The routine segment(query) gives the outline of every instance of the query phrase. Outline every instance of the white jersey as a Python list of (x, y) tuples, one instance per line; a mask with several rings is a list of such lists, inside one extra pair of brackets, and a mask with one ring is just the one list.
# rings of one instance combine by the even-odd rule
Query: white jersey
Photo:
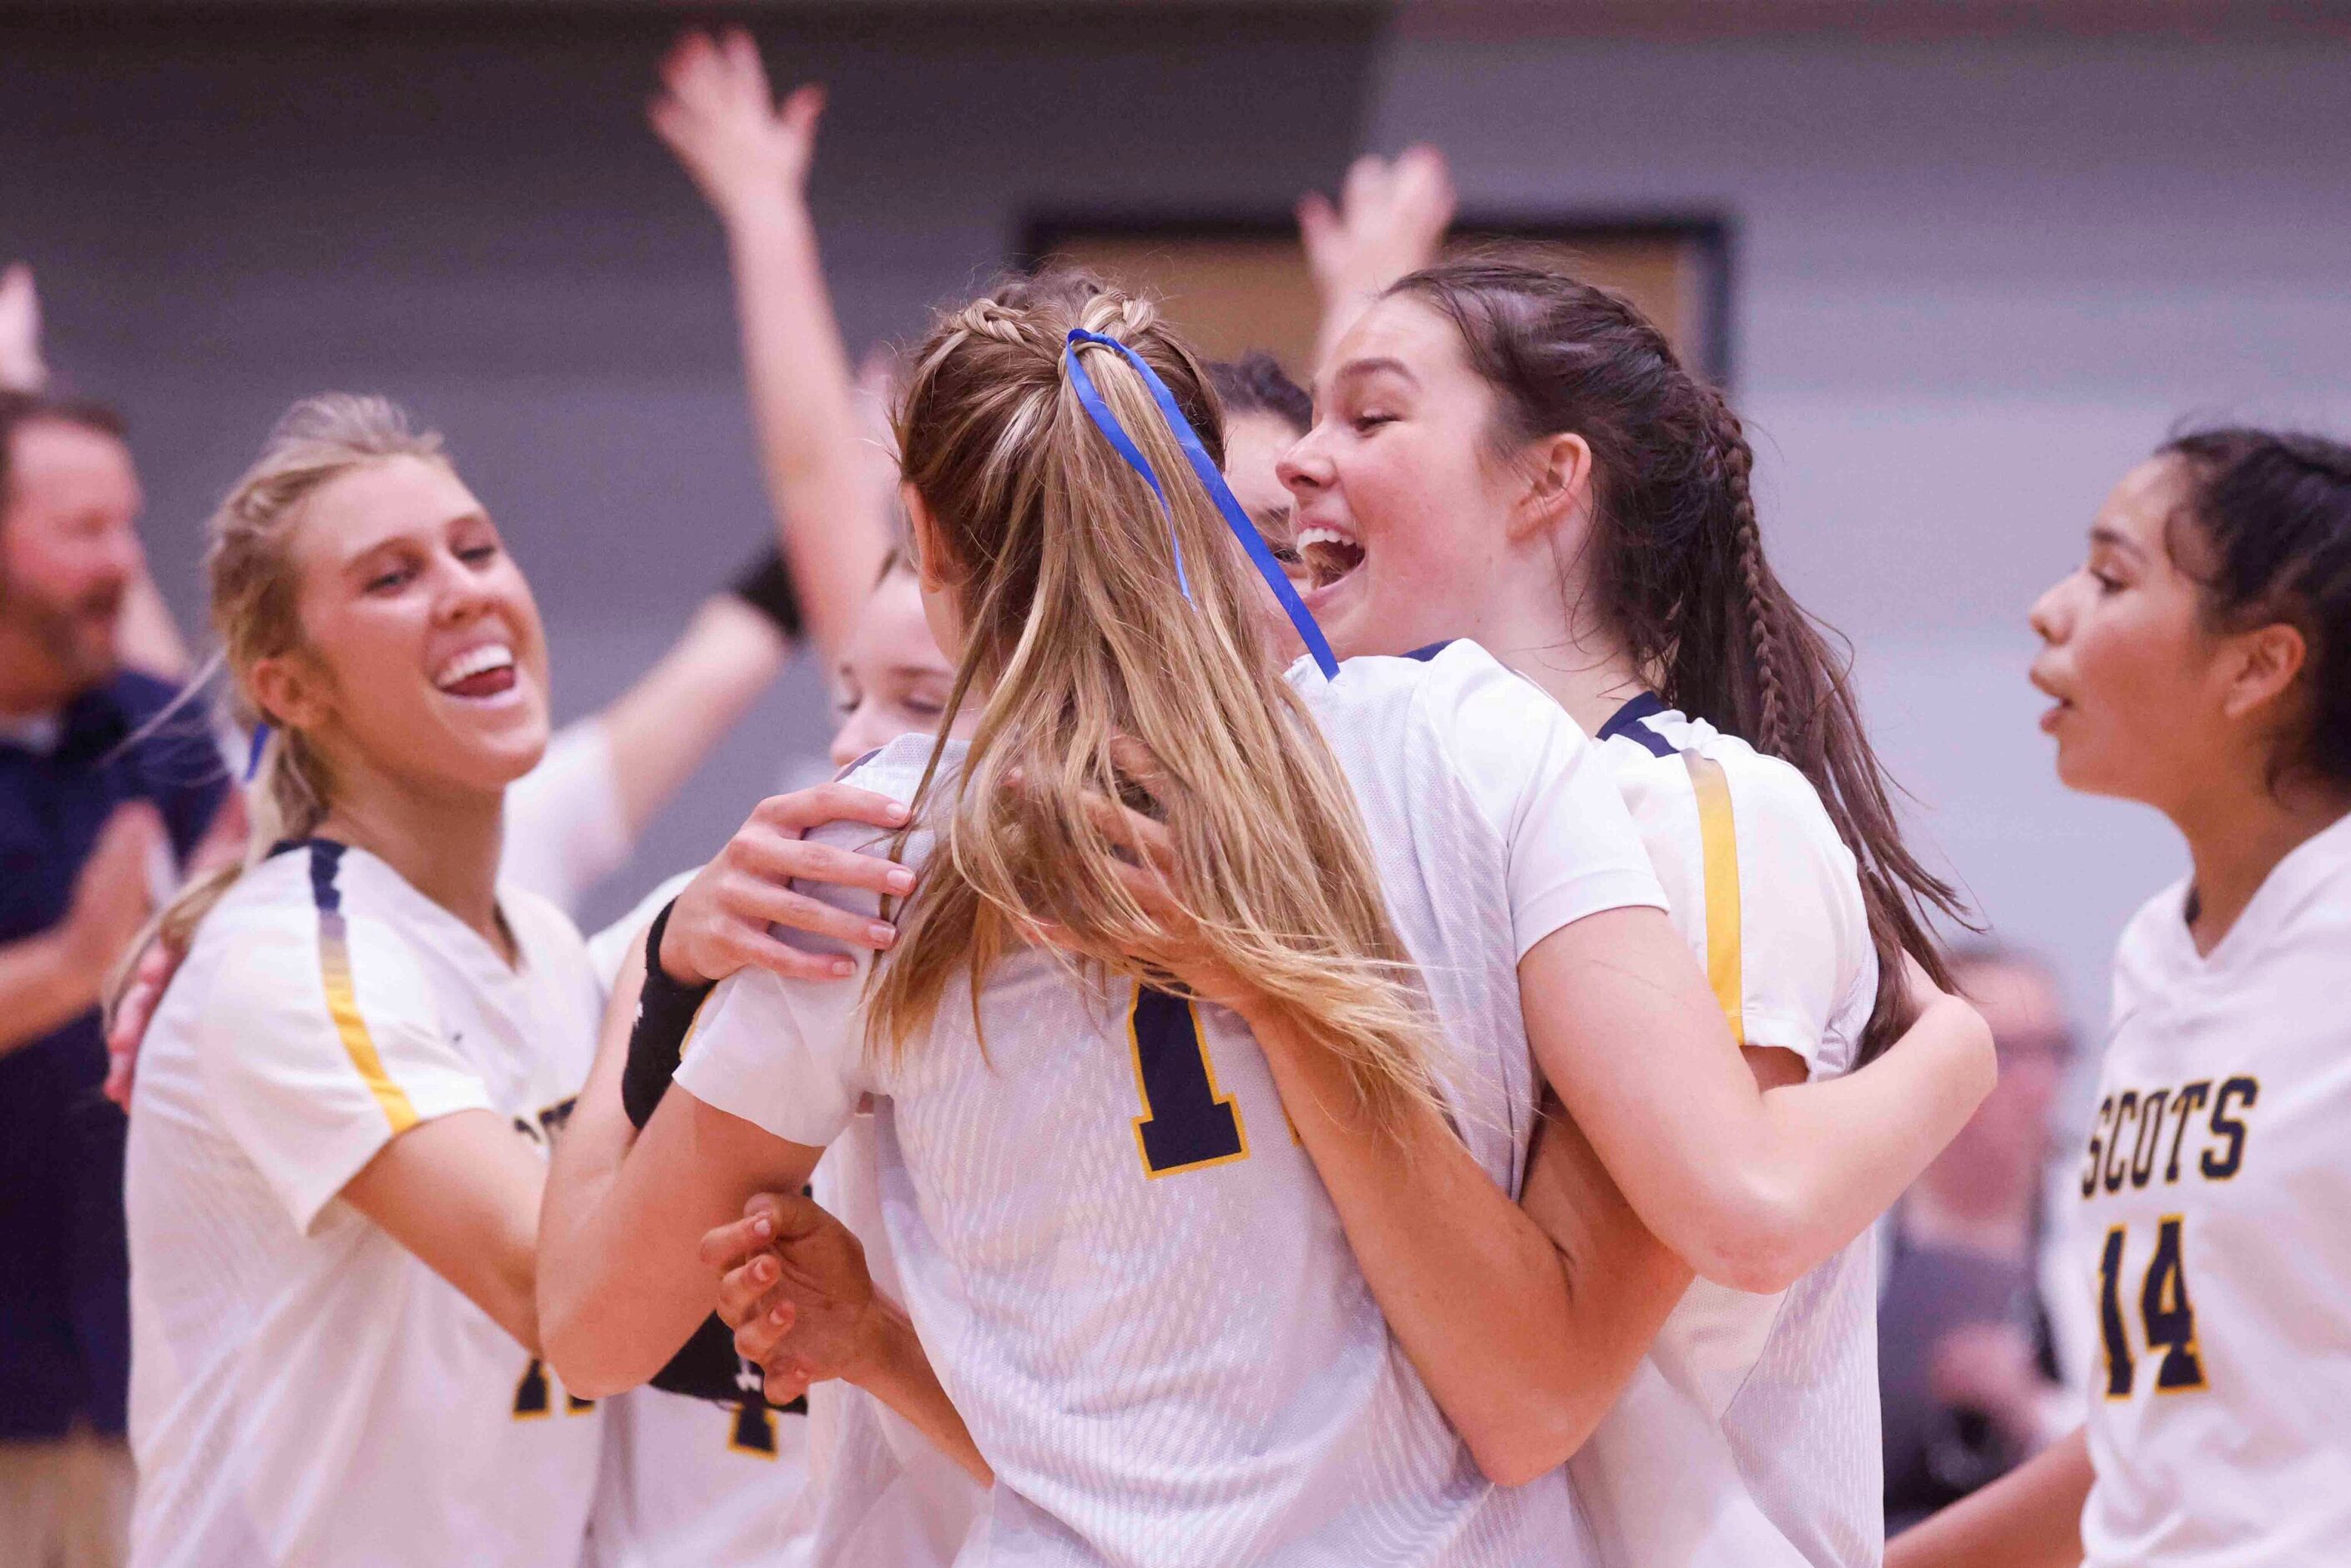
[[(968, 1008), (949, 1004), (896, 1061), (864, 1052), (857, 988), (745, 974), (721, 986), (703, 1009), (674, 1082), (706, 1103), (802, 1145), (829, 1145), (872, 1094), (883, 1214), (917, 1330), (998, 1480), (963, 1562), (1006, 1563), (1511, 1564), (1585, 1561), (1583, 1530), (1562, 1472), (1514, 1490), (1487, 1483), (1390, 1334), (1307, 1153), (1291, 1136), (1262, 1053), (1236, 1017), (1122, 982), (1096, 990), (1046, 954), (1021, 953), (1000, 963), (977, 999), (989, 1056), (983, 1058)], [(1498, 1186), (1517, 1192), (1539, 1085), (1519, 1009), (1516, 959), (1550, 932), (1599, 910), (1664, 900), (1596, 748), (1546, 696), (1462, 643), (1427, 658), (1351, 660), (1335, 682), (1294, 675), (1354, 789), (1393, 919), (1430, 988), (1449, 1054), (1437, 1065), (1466, 1145)], [(911, 799), (933, 742), (908, 737), (851, 775), (859, 787)]]
[[(1676, 1308), (1619, 1403), (1569, 1465), (1605, 1563), (1859, 1568), (1881, 1561), (1884, 1536), (1872, 1241), (1865, 1235), (1782, 1293), (1760, 1296), (1698, 1280)], [(1878, 971), (1855, 863), (1810, 783), (1793, 768), (1642, 695), (1601, 729), (1602, 747), (1668, 898), (1674, 922), (1702, 966), (1740, 1044), (1796, 1052), (1814, 1082), (1852, 1069), (1874, 1004)]]
[(2303, 843), (2278, 863), (2210, 956), (2198, 955), (2187, 926), (2188, 883), (2177, 883), (2147, 904), (2126, 926), (2117, 949), (2113, 1029), (2102, 1071), (2100, 1102), (2078, 1180), (2077, 1288), (2097, 1301), (2103, 1350), (2093, 1374), (2086, 1434), (2096, 1479), (2082, 1520), (2086, 1563), (2098, 1568), (2319, 1567), (2351, 1555), (2351, 817)]
[(502, 888), (499, 905), (520, 954), (510, 968), (487, 942), (369, 852), (316, 840), (285, 849), (242, 877), (205, 918), (143, 1041), (131, 1120), (126, 1189), (132, 1274), (131, 1431), (140, 1473), (131, 1561), (144, 1568), (244, 1568), (256, 1563), (556, 1565), (578, 1561), (599, 1463), (603, 1412), (574, 1399), (487, 1314), (338, 1196), (347, 1182), (402, 1131), (455, 1111), (493, 1111), (544, 1147), (586, 1075), (602, 1006), (580, 936), (559, 911), (528, 893)]
[[(590, 1526), (590, 1568), (799, 1568), (811, 1562), (811, 1532), (805, 1517), (807, 1416), (803, 1408), (772, 1409), (758, 1400), (734, 1406), (643, 1386), (609, 1400), (604, 1466)], [(634, 941), (692, 878), (689, 871), (664, 882), (626, 915), (590, 938), (588, 945), (600, 982), (609, 994)]]
[[(839, 1380), (812, 1385), (808, 1395), (808, 1488), (802, 1515), (810, 1541), (810, 1561), (826, 1568), (943, 1568), (954, 1562), (987, 1504), (987, 1494), (924, 1434), (863, 1390)], [(883, 1177), (876, 1118), (869, 1109), (853, 1115), (817, 1166), (811, 1181), (815, 1200), (861, 1239), (869, 1272), (877, 1290), (902, 1303), (907, 1296), (883, 1218)]]
[(499, 879), (538, 894), (574, 916), (592, 887), (627, 861), (633, 847), (609, 735), (601, 717), (590, 717), (566, 726), (553, 737), (538, 764), (508, 788)]

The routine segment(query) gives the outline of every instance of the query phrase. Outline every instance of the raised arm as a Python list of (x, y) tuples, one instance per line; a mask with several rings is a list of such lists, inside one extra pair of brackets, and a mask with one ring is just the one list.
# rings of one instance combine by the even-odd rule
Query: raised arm
[(1531, 1041), (1547, 1077), (1644, 1221), (1703, 1276), (1735, 1289), (1768, 1292), (1783, 1289), (1862, 1233), (1956, 1134), (1992, 1085), (1996, 1070), (1988, 1030), (1970, 1008), (1911, 978), (1912, 995), (1926, 999), (1909, 1032), (1873, 1065), (1836, 1080), (1762, 1092), (1732, 1040), (1721, 1011), (1681, 939), (1660, 911), (1625, 908), (1593, 916), (1552, 934), (1530, 950), (1519, 967)]
[(777, 105), (748, 33), (735, 27), (717, 37), (686, 34), (664, 67), (664, 93), (651, 108), (653, 126), (686, 168), (726, 226), (737, 286), (746, 371), (754, 421), (786, 564), (799, 588), (810, 633), (828, 657), (839, 651), (882, 566), (889, 543), (890, 485), (875, 483), (876, 466), (857, 407), (852, 377), (823, 277), (805, 190), (822, 101), (821, 89), (803, 85)]
[(29, 265), (20, 261), (0, 270), (0, 391), (38, 392), (47, 382), (47, 369), (42, 354), (40, 309), (34, 274)]
[(1370, 301), (1401, 277), (1436, 261), (1457, 203), (1448, 167), (1436, 148), (1417, 143), (1392, 160), (1366, 153), (1351, 165), (1336, 204), (1318, 191), (1302, 198), (1296, 209), (1301, 241), (1322, 304), (1314, 362), (1318, 367)]

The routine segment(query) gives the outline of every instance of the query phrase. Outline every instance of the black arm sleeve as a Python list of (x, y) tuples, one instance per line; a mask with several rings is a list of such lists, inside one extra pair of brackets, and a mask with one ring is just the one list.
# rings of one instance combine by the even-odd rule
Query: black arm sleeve
[(651, 1385), (667, 1392), (726, 1404), (738, 1404), (758, 1396), (761, 1385), (758, 1375), (746, 1367), (735, 1349), (733, 1333), (716, 1313), (705, 1319), (677, 1354), (650, 1380)]
[(674, 900), (655, 916), (647, 935), (645, 977), (636, 1017), (632, 1027), (622, 1083), (623, 1108), (633, 1126), (642, 1131), (664, 1093), (680, 1061), (683, 1046), (695, 1015), (715, 988), (715, 984), (684, 985), (671, 978), (659, 963), (660, 946)]
[(793, 582), (777, 547), (771, 546), (754, 560), (730, 583), (728, 591), (768, 617), (789, 642), (800, 640), (804, 630), (803, 615)]

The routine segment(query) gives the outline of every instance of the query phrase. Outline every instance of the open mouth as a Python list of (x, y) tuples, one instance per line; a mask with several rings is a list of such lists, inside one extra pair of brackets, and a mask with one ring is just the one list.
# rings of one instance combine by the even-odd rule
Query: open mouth
[(504, 643), (488, 643), (471, 648), (450, 658), (434, 675), (434, 685), (444, 693), (464, 698), (478, 699), (496, 696), (513, 689), (517, 676), (513, 649)]
[(1300, 529), (1295, 539), (1296, 551), (1307, 570), (1311, 586), (1317, 590), (1328, 588), (1354, 571), (1365, 560), (1365, 550), (1354, 538), (1325, 527), (1310, 527)]

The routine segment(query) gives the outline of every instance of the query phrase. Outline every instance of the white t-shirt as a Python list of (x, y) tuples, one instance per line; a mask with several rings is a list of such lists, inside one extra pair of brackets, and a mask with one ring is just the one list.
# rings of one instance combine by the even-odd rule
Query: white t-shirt
[[(963, 1561), (1007, 1563), (1523, 1563), (1580, 1561), (1583, 1532), (1562, 1473), (1512, 1490), (1487, 1483), (1391, 1336), (1306, 1151), (1290, 1137), (1264, 1057), (1236, 1017), (1119, 983), (1098, 990), (1033, 951), (1003, 960), (978, 998), (989, 1055), (983, 1059), (968, 1008), (949, 1004), (896, 1061), (866, 1055), (856, 988), (738, 975), (704, 1006), (675, 1083), (707, 1103), (801, 1145), (829, 1145), (872, 1094), (883, 1220), (924, 1345), (998, 1479)], [(1390, 911), (1437, 1006), (1447, 1057), (1437, 1064), (1465, 1143), (1497, 1184), (1516, 1192), (1538, 1100), (1518, 998), (1516, 959), (1552, 930), (1603, 909), (1665, 902), (1596, 748), (1549, 699), (1468, 643), (1426, 658), (1351, 660), (1336, 681), (1293, 674), (1355, 791)], [(909, 800), (933, 743), (908, 737), (852, 774), (858, 786)]]
[(2103, 1067), (2099, 1106), (2074, 1192), (2080, 1206), (2076, 1286), (2098, 1304), (2102, 1351), (2092, 1378), (2086, 1437), (2097, 1477), (2082, 1521), (2086, 1563), (2097, 1568), (2320, 1567), (2351, 1557), (2351, 817), (2301, 844), (2274, 868), (2210, 956), (2198, 955), (2188, 929), (2186, 881), (2158, 894), (2128, 924), (2117, 947), (2113, 1030)]
[[(1782, 1293), (1760, 1296), (1698, 1280), (1675, 1309), (1624, 1396), (1569, 1465), (1606, 1564), (1855, 1567), (1881, 1561), (1884, 1539), (1873, 1245), (1865, 1235)], [(1743, 1045), (1795, 1051), (1816, 1082), (1851, 1070), (1875, 1001), (1877, 967), (1855, 863), (1812, 787), (1795, 768), (1643, 695), (1602, 727), (1602, 747), (1684, 935)]]
[[(591, 1523), (590, 1568), (796, 1568), (811, 1562), (810, 1525), (804, 1517), (808, 1416), (802, 1410), (768, 1408), (759, 1401), (736, 1407), (644, 1386), (609, 1400), (605, 1458)], [(601, 984), (609, 992), (633, 942), (691, 878), (690, 871), (665, 880), (623, 917), (590, 938), (588, 945)]]
[(564, 727), (552, 738), (538, 764), (508, 788), (499, 879), (539, 894), (573, 915), (594, 885), (626, 862), (634, 845), (621, 797), (610, 737), (600, 717), (591, 716)]
[(126, 1187), (132, 1276), (131, 1434), (141, 1475), (131, 1557), (142, 1568), (244, 1568), (264, 1563), (547, 1565), (578, 1560), (601, 1448), (602, 1412), (575, 1400), (488, 1315), (339, 1197), (346, 1183), (400, 1132), (459, 1110), (494, 1111), (543, 1147), (587, 1073), (602, 1003), (580, 936), (562, 914), (530, 894), (502, 888), (499, 904), (521, 956), (511, 969), (484, 939), (366, 852), (316, 841), (287, 849), (246, 873), (205, 918), (144, 1040), (131, 1119)]

